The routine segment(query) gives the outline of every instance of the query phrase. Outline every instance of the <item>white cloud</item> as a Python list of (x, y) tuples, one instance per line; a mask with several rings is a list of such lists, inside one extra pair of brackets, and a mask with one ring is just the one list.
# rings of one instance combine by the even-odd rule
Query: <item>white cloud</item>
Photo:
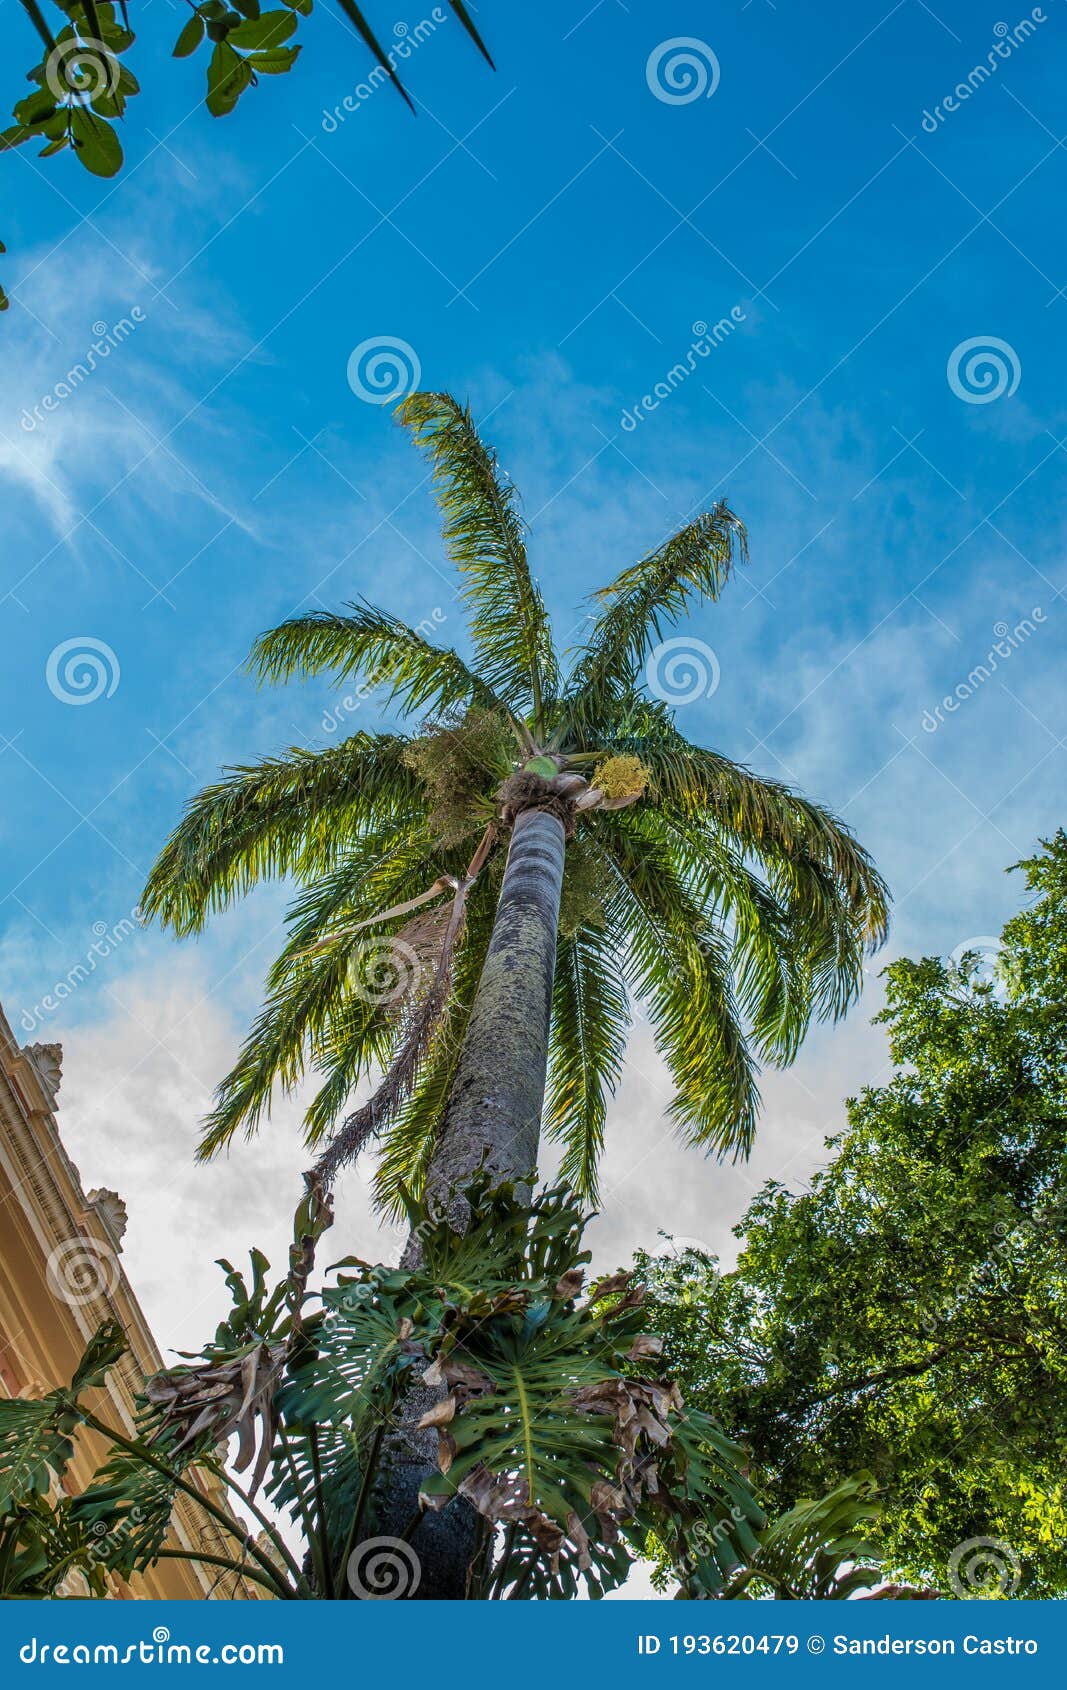
[[(122, 486), (144, 517), (158, 523), (194, 499), (254, 534), (251, 518), (223, 488), (215, 461), (209, 471), (185, 458), (170, 435), (184, 417), (196, 411), (198, 435), (227, 435), (223, 414), (201, 402), (205, 372), (223, 372), (242, 355), (248, 340), (235, 327), (229, 309), (217, 316), (195, 300), (179, 309), (161, 288), (167, 277), (152, 245), (139, 238), (123, 254), (84, 225), (58, 253), (43, 249), (25, 255), (29, 271), (6, 322), (4, 403), (0, 417), (0, 479), (46, 514), (59, 542), (76, 546), (92, 532), (118, 550), (111, 516), (99, 514), (113, 489)], [(196, 386), (182, 375), (192, 365), (198, 370)], [(70, 285), (70, 266), (76, 266), (77, 288)]]

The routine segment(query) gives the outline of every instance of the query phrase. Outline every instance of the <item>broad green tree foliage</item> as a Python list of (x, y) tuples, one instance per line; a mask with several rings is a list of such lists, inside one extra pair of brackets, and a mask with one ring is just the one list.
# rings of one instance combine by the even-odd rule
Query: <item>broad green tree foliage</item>
[[(202, 1145), (205, 1156), (260, 1125), (275, 1089), (318, 1077), (305, 1125), (327, 1180), (372, 1137), (384, 1142), (377, 1187), (383, 1203), (400, 1213), (404, 1189), (422, 1190), (461, 1059), (479, 980), (483, 980), (480, 1059), (497, 1073), (537, 1066), (536, 1027), (508, 1023), (507, 981), (546, 971), (551, 1000), (545, 1125), (566, 1146), (563, 1174), (582, 1195), (594, 1196), (607, 1104), (620, 1073), (633, 1002), (645, 1007), (676, 1088), (670, 1113), (684, 1139), (707, 1150), (747, 1152), (756, 1126), (758, 1064), (791, 1062), (811, 1019), (842, 1015), (860, 987), (863, 953), (885, 934), (886, 890), (863, 849), (826, 809), (686, 738), (667, 702), (650, 692), (646, 674), (667, 626), (722, 591), (745, 544), (744, 528), (724, 502), (697, 516), (595, 595), (579, 648), (560, 654), (528, 558), (517, 496), (464, 408), (445, 394), (409, 397), (398, 413), (432, 463), (448, 550), (463, 579), (470, 655), (439, 647), (389, 613), (363, 602), (295, 617), (258, 639), (251, 667), (267, 683), (330, 674), (346, 685), (377, 682), (408, 731), (359, 732), (320, 751), (297, 749), (235, 770), (194, 799), (151, 873), (142, 908), (180, 935), (198, 932), (209, 917), (272, 876), (295, 883), (288, 941), (269, 977), (267, 1002), (219, 1093)], [(550, 947), (526, 959), (506, 947), (485, 973), (507, 853), (520, 822), (533, 829), (527, 892), (539, 885)], [(346, 1117), (354, 1086), (379, 1064), (386, 1078), (369, 1103)], [(538, 1120), (530, 1143), (505, 1176), (522, 1179), (536, 1158)], [(531, 910), (517, 909), (515, 947)], [(543, 1068), (530, 1106), (539, 1116)]]
[(1021, 867), (1028, 906), (1005, 927), (994, 978), (982, 978), (973, 955), (956, 968), (934, 958), (889, 968), (887, 1023), (896, 1074), (848, 1105), (848, 1127), (830, 1143), (833, 1159), (801, 1195), (770, 1183), (736, 1229), (745, 1242), (736, 1271), (720, 1277), (710, 1261), (693, 1252), (655, 1264), (655, 1320), (683, 1389), (752, 1449), (755, 1472), (779, 1506), (822, 1494), (844, 1477), (868, 1468), (877, 1479), (883, 1511), (873, 1533), (894, 1570), (946, 1590), (967, 1585), (967, 1545), (977, 1545), (985, 1577), (1005, 1592), (1031, 1597), (1067, 1594), (1067, 934), (1067, 837), (1062, 832)]

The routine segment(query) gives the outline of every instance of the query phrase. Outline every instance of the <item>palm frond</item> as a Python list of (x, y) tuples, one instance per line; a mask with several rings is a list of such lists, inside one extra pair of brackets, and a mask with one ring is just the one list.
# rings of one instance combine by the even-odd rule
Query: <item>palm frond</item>
[(446, 0), (472, 41), (491, 68), (495, 70), (496, 66), (490, 53), (485, 43), (473, 22), (466, 4), (461, 0)]
[(630, 1021), (628, 1000), (618, 955), (604, 930), (588, 924), (572, 935), (559, 937), (554, 987), (545, 1124), (550, 1137), (567, 1145), (559, 1175), (584, 1198), (595, 1204), (598, 1196), (597, 1169), (603, 1145), (607, 1103), (620, 1078)]
[(416, 712), (445, 713), (471, 703), (498, 710), (502, 704), (485, 678), (472, 672), (453, 649), (436, 646), (417, 630), (364, 601), (354, 601), (345, 615), (319, 610), (287, 620), (256, 638), (248, 664), (261, 681), (277, 682), (332, 672), (340, 681), (360, 677), (368, 691), (383, 687), (386, 702), (397, 702), (404, 716)]
[(758, 1103), (755, 1063), (746, 1038), (732, 984), (729, 946), (721, 929), (689, 894), (679, 877), (666, 839), (659, 832), (654, 810), (641, 815), (631, 810), (598, 817), (595, 846), (614, 877), (615, 895), (607, 910), (608, 929), (625, 961), (628, 986), (649, 1015), (658, 1048), (677, 1088), (668, 1111), (686, 1141), (716, 1151), (747, 1155), (754, 1136)]
[(708, 749), (691, 745), (680, 734), (657, 723), (657, 731), (612, 737), (607, 744), (612, 754), (636, 754), (653, 775), (655, 801), (716, 831), (769, 864), (810, 865), (821, 870), (836, 887), (843, 910), (847, 910), (856, 942), (873, 951), (885, 940), (890, 899), (887, 888), (870, 857), (844, 821), (781, 782), (756, 775), (745, 766)]
[(589, 636), (578, 650), (567, 688), (567, 713), (578, 731), (604, 713), (611, 702), (639, 687), (642, 668), (666, 625), (674, 624), (698, 599), (717, 599), (736, 562), (747, 559), (746, 528), (722, 500), (710, 510), (704, 512), (597, 593), (593, 602), (598, 607)]
[(472, 614), (471, 629), (485, 679), (511, 708), (541, 719), (544, 702), (558, 692), (559, 678), (547, 610), (529, 569), (525, 546), (525, 527), (517, 511), (515, 489), (500, 471), (496, 455), (479, 437), (469, 411), (447, 394), (413, 393), (398, 408), (398, 415), (433, 465), (438, 498), (444, 517), (444, 536), (450, 555), (469, 583), (464, 597)]
[(388, 76), (410, 110), (414, 113), (415, 107), (397, 75), (390, 56), (386, 53), (373, 29), (362, 10), (353, 0), (338, 0), (339, 7), (352, 24), (357, 33), (369, 49), (378, 64), (387, 72)]
[(794, 929), (793, 910), (744, 860), (729, 838), (662, 807), (658, 816), (679, 875), (689, 895), (711, 921), (721, 923), (730, 944), (730, 964), (739, 1007), (748, 1020), (752, 1040), (761, 1057), (784, 1065), (792, 1061), (815, 1009), (812, 997), (809, 948)]
[[(342, 1166), (355, 1160), (367, 1142), (389, 1126), (416, 1087), (418, 1075), (440, 1031), (452, 985), (455, 957), (461, 942), (465, 911), (466, 888), (461, 882), (450, 904), (435, 913), (431, 925), (436, 929), (432, 955), (418, 958), (419, 972), (404, 1007), (402, 1033), (384, 1076), (370, 1098), (341, 1124), (318, 1159), (314, 1171), (319, 1183), (328, 1190)], [(313, 1128), (320, 1126), (319, 1113), (325, 1116), (325, 1128), (333, 1122), (338, 1111), (328, 1083), (308, 1115)]]
[[(372, 54), (377, 64), (386, 71), (393, 85), (413, 113), (415, 108), (396, 71), (391, 54), (385, 50), (362, 8), (352, 0), (337, 0), (341, 9)], [(490, 67), (495, 70), (495, 65), (486, 45), (477, 29), (463, 0), (447, 0), (448, 4), (466, 32)]]
[(402, 1220), (410, 1197), (421, 1198), (428, 1168), (453, 1081), (490, 938), (498, 886), (490, 882), (473, 887), (469, 898), (463, 948), (455, 962), (452, 996), (412, 1092), (396, 1116), (384, 1141), (374, 1181), (375, 1199), (380, 1210), (390, 1219)]
[(224, 909), (263, 881), (293, 873), (308, 877), (325, 872), (335, 863), (346, 842), (364, 828), (418, 803), (418, 784), (403, 755), (409, 742), (401, 736), (360, 733), (321, 751), (309, 751), (296, 746), (285, 755), (234, 768), (223, 781), (204, 789), (193, 800), (153, 867), (139, 906), (144, 919), (156, 918), (182, 936), (199, 931), (210, 913)]
[[(275, 1087), (291, 1094), (313, 1064), (325, 1069), (329, 1097), (342, 1109), (353, 1087), (373, 1063), (387, 1060), (397, 1033), (387, 997), (360, 989), (354, 970), (388, 960), (389, 935), (377, 936), (371, 946), (348, 930), (353, 919), (383, 907), (414, 885), (423, 884), (433, 848), (423, 835), (383, 830), (352, 846), (347, 862), (302, 895), (290, 913), (291, 937), (268, 975), (269, 996), (244, 1042), (236, 1063), (219, 1087), (197, 1154), (205, 1160), (227, 1144), (239, 1129), (251, 1137), (270, 1110)], [(313, 1100), (306, 1123), (309, 1144), (321, 1137), (335, 1118), (318, 1099)], [(310, 936), (322, 942), (309, 948)]]

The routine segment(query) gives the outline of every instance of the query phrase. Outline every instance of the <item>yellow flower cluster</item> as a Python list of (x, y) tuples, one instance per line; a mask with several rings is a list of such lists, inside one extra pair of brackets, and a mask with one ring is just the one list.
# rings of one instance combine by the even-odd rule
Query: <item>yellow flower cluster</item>
[(639, 758), (633, 755), (609, 757), (595, 767), (591, 785), (602, 792), (605, 798), (627, 798), (642, 794), (650, 784), (651, 773)]

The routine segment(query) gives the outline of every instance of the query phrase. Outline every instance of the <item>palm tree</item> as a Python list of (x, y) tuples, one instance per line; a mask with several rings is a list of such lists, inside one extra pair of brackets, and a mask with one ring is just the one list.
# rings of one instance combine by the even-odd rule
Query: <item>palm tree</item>
[[(547, 1073), (546, 1132), (565, 1145), (563, 1175), (593, 1200), (608, 1101), (620, 1076), (633, 1003), (644, 1007), (676, 1089), (669, 1112), (683, 1139), (708, 1151), (747, 1154), (757, 1121), (757, 1063), (789, 1064), (813, 1018), (839, 1018), (859, 992), (864, 952), (884, 940), (888, 900), (882, 879), (848, 829), (818, 804), (682, 737), (669, 707), (646, 689), (644, 673), (667, 627), (703, 598), (717, 599), (745, 545), (745, 529), (724, 502), (701, 514), (596, 594), (587, 630), (565, 673), (528, 560), (515, 493), (464, 408), (448, 395), (415, 393), (398, 412), (433, 465), (448, 550), (464, 578), (474, 665), (368, 603), (294, 617), (257, 639), (250, 664), (263, 681), (328, 674), (383, 685), (402, 717), (422, 717), (419, 733), (359, 731), (322, 751), (299, 749), (233, 770), (194, 799), (152, 870), (141, 908), (182, 936), (270, 877), (296, 882), (287, 942), (270, 974), (267, 1001), (215, 1102), (199, 1152), (204, 1159), (262, 1122), (276, 1084), (291, 1092), (313, 1068), (323, 1080), (306, 1113), (307, 1143), (322, 1149), (327, 1178), (372, 1137), (383, 1139), (376, 1189), (384, 1207), (399, 1213), (401, 1187), (458, 1186), (485, 1152), (501, 1174), (523, 1174), (535, 1167)], [(371, 1102), (336, 1126), (356, 1085), (378, 1064), (387, 1078)]]
[[(556, 651), (545, 606), (529, 567), (516, 495), (465, 409), (447, 394), (415, 393), (398, 413), (432, 463), (448, 549), (464, 580), (473, 664), (366, 602), (292, 618), (256, 640), (250, 664), (263, 681), (322, 675), (383, 684), (402, 718), (422, 718), (417, 733), (357, 731), (340, 744), (242, 765), (196, 797), (153, 868), (141, 907), (180, 935), (199, 932), (208, 917), (272, 876), (296, 882), (287, 942), (269, 976), (268, 998), (216, 1100), (199, 1152), (205, 1158), (261, 1124), (276, 1086), (290, 1092), (314, 1069), (322, 1080), (305, 1116), (323, 1187), (373, 1138), (382, 1148), (375, 1184), (382, 1207), (399, 1215), (409, 1193), (425, 1195), (463, 1221), (466, 1188), (479, 1167), (521, 1186), (535, 1170), (542, 1127), (564, 1146), (562, 1173), (585, 1198), (594, 1199), (608, 1101), (620, 1077), (633, 1004), (645, 1009), (675, 1088), (669, 1114), (684, 1140), (709, 1152), (747, 1154), (756, 1127), (758, 1063), (790, 1063), (812, 1019), (839, 1018), (859, 992), (864, 952), (884, 940), (888, 894), (869, 857), (843, 824), (820, 806), (683, 737), (666, 702), (648, 690), (664, 631), (704, 598), (717, 599), (746, 544), (744, 527), (723, 501), (699, 515), (596, 594), (584, 637), (566, 665)], [(460, 1580), (471, 1537), (455, 1508), (434, 1523), (442, 1563)], [(385, 1075), (368, 1103), (346, 1115), (353, 1088), (377, 1065)], [(426, 1455), (417, 1441), (402, 1490), (413, 1497)]]

